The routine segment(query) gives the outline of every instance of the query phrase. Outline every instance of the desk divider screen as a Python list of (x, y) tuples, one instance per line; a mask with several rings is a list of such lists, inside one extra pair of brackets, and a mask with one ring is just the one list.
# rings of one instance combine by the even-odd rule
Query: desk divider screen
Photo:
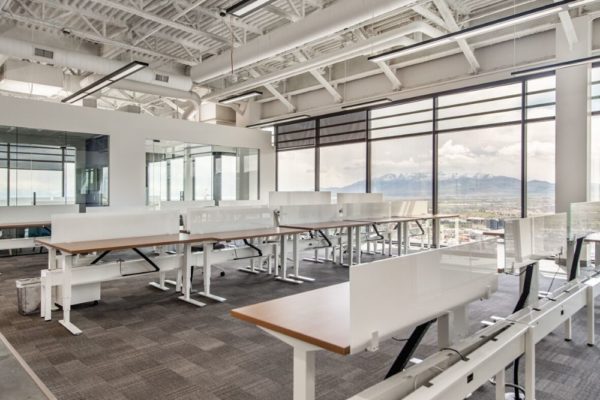
[(177, 210), (163, 211), (124, 212), (89, 214), (56, 214), (52, 216), (52, 234), (51, 239), (53, 243), (63, 243), (99, 240), (165, 235), (177, 235), (179, 231), (179, 214)]
[(200, 200), (198, 201), (167, 201), (161, 202), (159, 208), (162, 210), (178, 210), (181, 214), (185, 214), (185, 211), (190, 208), (209, 207), (215, 207), (215, 200)]
[(320, 205), (295, 205), (281, 206), (279, 210), (279, 224), (291, 226), (295, 224), (306, 224), (323, 222), (338, 221), (342, 219), (340, 211), (340, 206), (336, 204), (324, 204)]
[(219, 200), (218, 202), (218, 206), (221, 207), (240, 207), (261, 206), (266, 206), (266, 202), (262, 200)]
[(390, 216), (390, 202), (371, 202), (367, 203), (356, 203), (344, 204), (342, 209), (343, 215), (343, 219), (350, 220), (389, 218)]
[(497, 289), (497, 244), (496, 239), (482, 241), (419, 253), (362, 264), (350, 268), (350, 335), (351, 353), (357, 353), (367, 348), (375, 335), (382, 341), (389, 338), (403, 329), (416, 326), (437, 317), (454, 308), (487, 296)]
[(384, 198), (382, 193), (337, 193), (337, 204), (358, 203), (362, 203), (383, 202)]
[(187, 210), (186, 223), (190, 234), (199, 234), (245, 230), (271, 228), (275, 227), (274, 212), (268, 207), (232, 207), (220, 208), (216, 207), (212, 208), (191, 208)]
[(578, 203), (571, 203), (568, 212), (568, 239), (573, 240), (594, 233), (600, 232), (600, 202), (582, 202)]
[(521, 267), (524, 267), (527, 262), (563, 253), (566, 251), (567, 239), (567, 217), (566, 212), (552, 215), (505, 220), (505, 272), (510, 273), (519, 273)]
[(279, 192), (269, 192), (269, 207), (275, 209), (285, 205), (305, 205), (328, 204), (332, 204), (331, 192), (322, 192), (300, 191), (283, 191)]
[(70, 214), (79, 212), (79, 204), (74, 204), (66, 205), (47, 205), (25, 206), (4, 206), (0, 207), (0, 223), (21, 223), (45, 221), (50, 221), (53, 214)]
[(157, 210), (151, 206), (100, 206), (98, 207), (86, 207), (86, 213), (93, 214), (109, 213), (122, 212), (120, 213), (129, 212), (141, 212), (152, 211)]
[(428, 213), (428, 200), (396, 200), (391, 202), (391, 216), (414, 216), (423, 215)]

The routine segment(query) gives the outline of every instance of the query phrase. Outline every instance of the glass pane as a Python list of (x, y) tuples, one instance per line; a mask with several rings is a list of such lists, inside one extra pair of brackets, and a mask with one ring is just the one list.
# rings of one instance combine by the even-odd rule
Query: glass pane
[(432, 195), (432, 148), (433, 142), (432, 135), (418, 136), (398, 139), (375, 141), (371, 143), (371, 191), (384, 193), (386, 198), (409, 199), (426, 199), (431, 201)]
[(533, 216), (554, 213), (555, 207), (555, 123), (554, 121), (527, 123), (527, 174), (528, 216)]
[(372, 119), (377, 118), (388, 116), (393, 116), (399, 114), (412, 113), (432, 109), (432, 99), (427, 99), (419, 101), (413, 102), (400, 104), (391, 106), (374, 109), (370, 111)]
[(590, 183), (590, 192), (592, 201), (600, 201), (600, 115), (592, 117), (591, 150), (591, 160)]
[(220, 174), (221, 186), (221, 195), (219, 200), (237, 200), (236, 191), (236, 156), (223, 155), (220, 159), (220, 167), (219, 164), (219, 159), (217, 162), (217, 174), (219, 174), (218, 168), (221, 168)]
[(424, 111), (426, 112), (421, 112), (401, 115), (378, 119), (371, 120), (371, 128), (378, 128), (398, 125), (402, 125), (419, 122), (428, 121), (432, 120), (432, 111)]
[(479, 101), (493, 98), (514, 95), (519, 95), (521, 91), (521, 84), (519, 83), (509, 85), (497, 86), (489, 88), (466, 91), (448, 95), (440, 96), (438, 99), (438, 105), (441, 107), (452, 105), (461, 104), (475, 101)]
[(170, 161), (170, 174), (169, 178), (170, 180), (169, 190), (170, 188), (169, 199), (172, 201), (176, 201), (183, 200), (184, 184), (184, 158), (177, 158)]
[(405, 126), (397, 127), (393, 127), (374, 130), (370, 131), (370, 137), (373, 139), (405, 135), (431, 132), (433, 129), (433, 122), (421, 124), (414, 124)]
[(531, 108), (527, 108), (526, 112), (527, 114), (527, 119), (533, 119), (542, 118), (555, 117), (556, 109), (555, 105), (547, 105), (549, 106), (535, 107)]
[[(475, 116), (439, 121), (438, 126), (440, 131), (441, 130), (464, 128), (510, 122), (517, 122), (521, 120), (521, 113), (520, 109), (515, 111), (511, 111)], [(473, 112), (477, 112), (477, 105), (473, 105)]]
[(527, 93), (544, 90), (551, 89), (555, 88), (556, 84), (556, 78), (554, 74), (549, 76), (533, 79), (527, 80)]
[(366, 192), (366, 143), (354, 143), (344, 145), (320, 147), (320, 190), (324, 191), (341, 192)]
[(552, 103), (556, 103), (556, 91), (550, 91), (548, 92), (539, 93), (535, 94), (527, 95), (527, 105), (529, 106), (543, 104)]
[(455, 237), (454, 223), (441, 225), (441, 243), (449, 244), (481, 239), (482, 231), (501, 227), (503, 218), (520, 216), (521, 172), (521, 125), (513, 125), (500, 127), (471, 130), (440, 135), (438, 144), (439, 158), (439, 213), (459, 213), (461, 217), (458, 234), (459, 238)]
[(438, 114), (438, 118), (443, 118), (466, 115), (474, 113), (488, 112), (497, 110), (515, 108), (521, 107), (521, 96), (483, 102), (479, 103), (461, 106), (454, 106), (452, 107), (439, 109)]
[(315, 149), (307, 149), (277, 152), (278, 184), (277, 186), (279, 191), (315, 191)]
[(194, 157), (194, 200), (213, 200), (213, 157), (208, 155), (205, 156)]

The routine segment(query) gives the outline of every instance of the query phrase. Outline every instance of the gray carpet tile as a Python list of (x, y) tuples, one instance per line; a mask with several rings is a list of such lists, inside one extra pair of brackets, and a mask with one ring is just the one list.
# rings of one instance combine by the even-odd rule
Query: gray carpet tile
[[(103, 284), (102, 301), (96, 306), (76, 308), (72, 313), (72, 320), (84, 331), (81, 336), (73, 337), (56, 321), (61, 312), (55, 312), (53, 321), (47, 323), (37, 316), (24, 317), (17, 313), (15, 279), (36, 276), (46, 263), (46, 254), (0, 258), (0, 330), (60, 400), (102, 400), (194, 399), (211, 400), (291, 400), (292, 386), (292, 349), (257, 328), (229, 316), (229, 311), (234, 308), (348, 280), (348, 269), (331, 264), (303, 263), (303, 274), (316, 277), (316, 282), (297, 286), (278, 282), (265, 275), (251, 275), (236, 271), (234, 267), (226, 267), (227, 276), (213, 278), (213, 292), (229, 299), (224, 304), (207, 301), (208, 307), (200, 308), (178, 301), (175, 291), (162, 292), (148, 286), (151, 276), (139, 276)], [(574, 341), (567, 344), (559, 330), (542, 341), (537, 348), (538, 399), (549, 400), (586, 399), (600, 400), (600, 349), (585, 346), (585, 310), (574, 319)], [(317, 354), (317, 398), (331, 400), (344, 399), (380, 381), (403, 345), (392, 340), (382, 344), (380, 351), (344, 357), (325, 352)], [(516, 303), (517, 277), (501, 276), (499, 289), (492, 299), (475, 303), (470, 308), (473, 332), (480, 327), (479, 321), (492, 315), (508, 315)], [(423, 358), (436, 351), (435, 324), (415, 356)], [(494, 399), (494, 387), (488, 384), (472, 395), (472, 399)], [(198, 289), (203, 278), (197, 274), (195, 284)], [(397, 305), (399, 310), (410, 305)]]

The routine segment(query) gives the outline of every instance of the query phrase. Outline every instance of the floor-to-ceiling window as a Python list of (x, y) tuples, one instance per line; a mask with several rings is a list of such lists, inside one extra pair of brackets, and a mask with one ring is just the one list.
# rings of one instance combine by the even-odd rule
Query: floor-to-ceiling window
[[(555, 149), (555, 77), (549, 73), (432, 95), (364, 110), (329, 115), (276, 127), (275, 140), (278, 153), (278, 190), (311, 190), (313, 186), (318, 190), (383, 192), (387, 198), (429, 199), (432, 211), (462, 215), (457, 236), (453, 221), (441, 221), (441, 242), (449, 244), (482, 238), (483, 231), (502, 228), (504, 218), (552, 213), (554, 209)], [(368, 136), (365, 140), (362, 122), (366, 118)]]
[(590, 176), (590, 196), (591, 200), (598, 201), (600, 200), (600, 65), (596, 65), (592, 70), (591, 79), (591, 108), (592, 112), (591, 133)]

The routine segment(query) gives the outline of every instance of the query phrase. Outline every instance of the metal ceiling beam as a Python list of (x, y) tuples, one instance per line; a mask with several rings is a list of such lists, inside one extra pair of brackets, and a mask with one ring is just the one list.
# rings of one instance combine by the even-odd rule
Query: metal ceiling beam
[[(445, 0), (433, 0), (433, 1), (441, 15), (449, 31), (454, 32), (461, 30), (457, 23), (454, 17), (450, 8)], [(461, 50), (464, 54), (469, 64), (472, 73), (476, 73), (479, 71), (480, 67), (479, 63), (476, 58), (473, 51), (465, 39), (457, 39), (457, 42)]]
[[(286, 98), (270, 83), (265, 83), (267, 84), (262, 85), (277, 99), (284, 104), (284, 105), (290, 113), (295, 112), (296, 108), (290, 101)], [(250, 75), (256, 78), (260, 76), (260, 73), (253, 68), (250, 68), (249, 71)]]
[(569, 13), (568, 11), (563, 11), (558, 14), (561, 22), (562, 27), (569, 44), (569, 47), (572, 49), (574, 45), (578, 42), (578, 39), (576, 31)]
[[(74, 29), (68, 28), (70, 34), (77, 37), (91, 41), (105, 44), (126, 49), (132, 51), (146, 54), (154, 57), (165, 58), (186, 65), (194, 66), (196, 62), (192, 60), (183, 59), (159, 52), (137, 46), (133, 46), (129, 44), (105, 37)], [(33, 18), (25, 17), (4, 11), (0, 11), (0, 15), (19, 22), (41, 26), (60, 31), (66, 28), (65, 27), (44, 21), (39, 18)]]
[[(391, 69), (387, 62), (378, 62), (377, 65), (388, 79), (390, 82), (394, 91), (401, 90), (402, 84), (398, 77), (396, 76), (395, 71)], [(368, 37), (362, 28), (358, 28), (355, 32), (362, 40), (366, 40)]]
[(272, 5), (267, 5), (269, 6), (264, 7), (264, 10), (271, 12), (273, 14), (283, 18), (287, 19), (292, 22), (296, 22), (300, 20), (302, 18), (301, 17), (297, 15), (284, 10), (278, 7), (276, 7)]
[(155, 15), (133, 7), (110, 0), (94, 0), (95, 3), (110, 7), (150, 21), (154, 22), (197, 36), (203, 36), (222, 43), (227, 44), (228, 40), (218, 35), (208, 32), (196, 29), (180, 23), (174, 22), (168, 19), (161, 17)]
[(434, 12), (427, 8), (421, 5), (417, 5), (413, 7), (413, 11), (414, 11), (426, 19), (436, 24), (441, 27), (446, 28), (446, 24), (445, 21)]
[[(309, 72), (333, 98), (335, 102), (339, 103), (343, 101), (343, 97), (324, 76), (323, 77), (318, 70), (314, 69)], [(304, 62), (308, 61), (308, 57), (300, 50), (299, 50), (294, 53), (300, 62)]]

